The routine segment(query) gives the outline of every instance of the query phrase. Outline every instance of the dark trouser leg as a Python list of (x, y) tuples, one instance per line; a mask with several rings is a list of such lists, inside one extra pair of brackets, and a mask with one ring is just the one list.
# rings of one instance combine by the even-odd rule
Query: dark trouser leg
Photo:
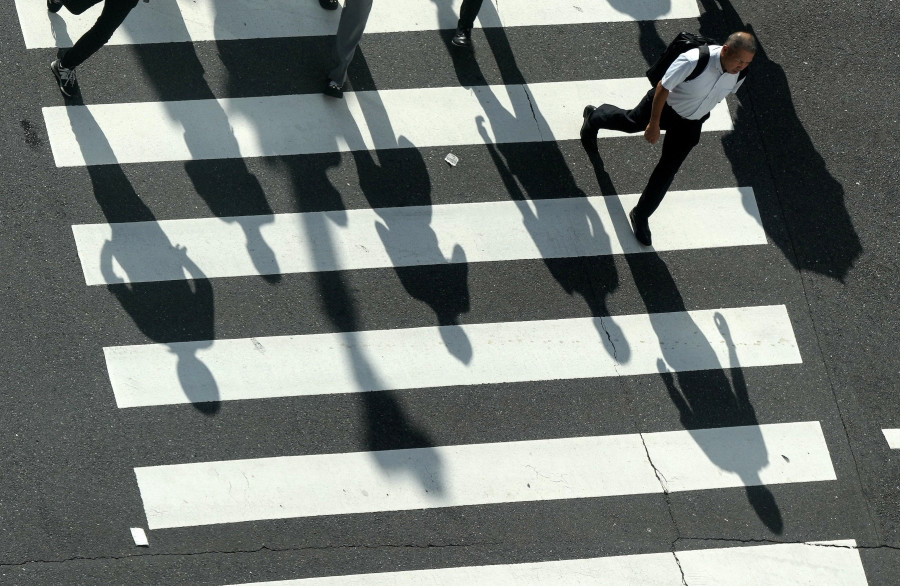
[(335, 39), (335, 59), (337, 64), (329, 74), (329, 79), (342, 86), (346, 83), (348, 69), (364, 31), (374, 0), (347, 0), (342, 11)]
[(483, 2), (483, 0), (463, 0), (460, 10), (460, 17), (458, 23), (458, 28), (467, 30), (473, 28), (474, 22), (479, 12)]
[(655, 89), (651, 89), (636, 107), (627, 111), (614, 105), (604, 104), (596, 108), (588, 118), (589, 124), (593, 130), (603, 129), (614, 130), (629, 133), (643, 132), (649, 122), (652, 108), (652, 102)]
[(652, 173), (635, 209), (636, 216), (647, 218), (658, 208), (680, 167), (690, 152), (699, 142), (703, 120), (686, 120), (678, 116), (667, 104), (662, 115), (661, 126), (666, 132), (663, 141), (661, 158)]
[[(70, 69), (80, 65), (107, 42), (115, 31), (122, 23), (130, 12), (137, 4), (138, 0), (105, 0), (103, 9), (97, 21), (91, 29), (87, 31), (61, 59), (62, 67)], [(70, 5), (77, 8), (86, 9), (89, 5), (81, 8), (86, 2), (75, 2), (69, 0), (65, 3), (68, 9)]]

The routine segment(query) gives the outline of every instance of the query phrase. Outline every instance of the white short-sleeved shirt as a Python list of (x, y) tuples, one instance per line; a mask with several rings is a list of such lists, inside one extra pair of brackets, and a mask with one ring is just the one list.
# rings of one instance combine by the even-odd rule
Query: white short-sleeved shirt
[(687, 119), (698, 120), (710, 112), (714, 106), (726, 98), (728, 94), (736, 92), (743, 82), (738, 80), (739, 74), (730, 74), (723, 70), (720, 57), (722, 46), (710, 45), (710, 59), (704, 71), (693, 80), (684, 81), (692, 72), (699, 60), (700, 51), (697, 47), (679, 55), (666, 72), (661, 81), (664, 88), (670, 91), (667, 102), (680, 116)]

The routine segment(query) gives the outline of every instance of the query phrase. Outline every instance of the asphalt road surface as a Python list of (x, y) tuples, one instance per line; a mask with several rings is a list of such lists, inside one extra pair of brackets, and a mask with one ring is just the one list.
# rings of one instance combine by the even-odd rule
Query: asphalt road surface
[[(898, 196), (896, 2), (671, 0), (484, 3), (472, 50), (452, 48), (453, 2), (377, 2), (341, 102), (321, 95), (338, 17), (311, 0), (250, 3), (170, 0), (140, 3), (111, 43), (78, 68), (81, 95), (64, 101), (47, 65), (88, 27), (97, 13), (48, 15), (38, 0), (0, 3), (0, 379), (2, 386), (0, 473), (0, 584), (240, 584), (360, 575), (353, 583), (896, 584), (900, 575), (900, 408), (898, 404)], [(600, 135), (600, 157), (587, 155), (578, 139), (582, 108), (608, 101), (631, 107), (649, 86), (642, 74), (681, 29), (721, 39), (738, 28), (756, 32), (761, 46), (744, 87), (715, 113), (652, 223), (655, 249), (636, 244), (626, 217), (660, 152), (637, 135)], [(150, 546), (136, 546), (130, 529), (144, 530)]]

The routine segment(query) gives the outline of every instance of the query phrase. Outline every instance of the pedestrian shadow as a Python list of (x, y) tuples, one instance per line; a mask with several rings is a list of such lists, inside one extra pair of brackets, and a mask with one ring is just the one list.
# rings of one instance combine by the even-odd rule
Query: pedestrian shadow
[[(780, 510), (770, 489), (761, 482), (759, 473), (769, 462), (768, 451), (758, 427), (759, 423), (749, 397), (749, 393), (727, 322), (718, 311), (714, 316), (715, 323), (729, 351), (729, 363), (720, 370), (683, 371), (684, 364), (680, 350), (661, 343), (662, 354), (656, 365), (671, 400), (678, 410), (683, 427), (688, 431), (727, 427), (746, 427), (748, 435), (737, 462), (733, 450), (722, 444), (712, 442), (703, 434), (691, 433), (693, 438), (709, 459), (721, 469), (735, 473), (741, 478), (750, 504), (763, 524), (775, 534), (783, 534), (784, 524)], [(656, 335), (661, 342), (670, 336), (671, 323), (658, 314), (682, 311), (682, 329), (689, 331), (700, 330), (689, 314), (675, 281), (663, 259), (654, 250), (638, 254), (626, 254), (625, 258)], [(710, 341), (705, 340), (693, 351), (691, 362), (709, 363), (717, 361)], [(614, 183), (600, 164), (595, 167), (598, 184), (604, 196), (616, 195)], [(605, 197), (610, 216), (625, 217), (626, 211), (615, 197)]]
[(788, 231), (769, 231), (770, 237), (796, 269), (820, 274), (843, 282), (863, 250), (846, 206), (844, 187), (832, 176), (798, 117), (791, 98), (787, 77), (782, 67), (767, 58), (763, 45), (759, 42), (759, 49), (753, 62), (752, 83), (760, 85), (738, 93), (739, 103), (734, 122), (734, 133), (724, 136), (722, 143), (740, 185), (751, 185), (759, 169), (746, 159), (745, 137), (757, 131), (764, 145), (767, 166), (775, 181), (777, 201), (781, 208)]
[(639, 36), (638, 35), (640, 49), (648, 66), (654, 63), (664, 53), (669, 41), (664, 40), (659, 34), (656, 27), (655, 21), (637, 21)]
[[(750, 67), (746, 82), (737, 93), (738, 104), (734, 117), (734, 131), (722, 137), (722, 144), (739, 185), (752, 185), (758, 195), (764, 192), (758, 185), (760, 172), (771, 175), (775, 191), (774, 196), (787, 230), (766, 230), (770, 238), (797, 270), (817, 273), (843, 282), (863, 250), (846, 206), (844, 187), (829, 173), (825, 160), (818, 152), (796, 111), (787, 75), (783, 67), (771, 59), (765, 51), (764, 43), (751, 24), (746, 23), (729, 0), (699, 0), (703, 10), (700, 19), (700, 33), (721, 39), (734, 30), (745, 30), (757, 37), (758, 50)], [(764, 161), (748, 157), (749, 141), (761, 142)]]
[(611, 6), (620, 12), (634, 17), (639, 33), (638, 39), (640, 48), (647, 62), (652, 63), (662, 54), (668, 43), (661, 38), (656, 29), (655, 24), (658, 18), (668, 13), (671, 9), (671, 0), (643, 0), (639, 2), (632, 0), (607, 0)]
[[(590, 250), (611, 250), (611, 242), (596, 211), (585, 198), (556, 142), (551, 140), (534, 143), (515, 142), (515, 136), (506, 134), (526, 120), (540, 128), (548, 127), (540, 110), (531, 98), (508, 100), (513, 106), (512, 112), (496, 105), (503, 102), (490, 91), (475, 91), (484, 111), (491, 112), (487, 120), (480, 116), (475, 121), (490, 156), (500, 174), (507, 194), (516, 201), (525, 227), (541, 254), (541, 258), (550, 273), (568, 295), (580, 295), (585, 301), (593, 317), (608, 317), (607, 298), (618, 286), (618, 275), (612, 255), (578, 256), (573, 247), (573, 256), (558, 258), (558, 249), (550, 249), (548, 244), (554, 240), (546, 235), (556, 232), (564, 233)], [(514, 91), (524, 88), (525, 80), (518, 66), (504, 28), (491, 28), (484, 31), (490, 50), (500, 69), (505, 88), (512, 86)], [(460, 85), (467, 86), (484, 84), (484, 77), (474, 51), (453, 47), (446, 36), (447, 45)], [(610, 320), (594, 320), (606, 352), (618, 362), (627, 362), (630, 357), (630, 347), (618, 326)], [(559, 198), (575, 198), (577, 209), (570, 217), (570, 224), (561, 229), (553, 200)], [(488, 0), (481, 8), (487, 19), (499, 20), (494, 4)], [(438, 3), (439, 10), (451, 10), (449, 3)], [(626, 341), (614, 348), (609, 339)]]
[[(199, 350), (211, 346), (214, 338), (214, 314), (213, 291), (210, 281), (190, 258), (184, 248), (173, 245), (157, 223), (150, 209), (142, 201), (120, 165), (87, 165), (95, 197), (111, 228), (111, 236), (102, 246), (100, 254), (100, 268), (108, 288), (141, 331), (152, 341), (166, 345), (178, 357), (177, 372), (182, 389), (196, 410), (212, 416), (220, 410), (218, 386), (210, 370), (195, 354)], [(130, 241), (124, 222), (148, 222), (145, 236), (147, 244), (159, 252), (155, 256), (158, 262), (185, 275), (185, 279), (160, 282), (129, 282), (129, 273), (139, 273), (144, 265), (144, 255)], [(73, 133), (83, 153), (107, 151), (104, 155), (114, 158), (110, 144), (97, 142), (103, 133), (87, 108), (77, 116), (67, 109)]]
[[(729, 350), (729, 378), (723, 370), (669, 372), (669, 368), (676, 366), (667, 361), (667, 347), (663, 345), (663, 358), (659, 359), (657, 366), (673, 404), (679, 409), (682, 424), (691, 434), (694, 440), (712, 462), (721, 469), (737, 474), (741, 479), (749, 502), (759, 518), (771, 532), (781, 535), (784, 528), (781, 513), (773, 494), (760, 478), (760, 471), (769, 464), (769, 455), (752, 405), (727, 322), (721, 313), (715, 312), (714, 320)], [(734, 446), (722, 443), (720, 438), (712, 438), (697, 431), (717, 427), (745, 427), (739, 457), (736, 457)], [(664, 263), (655, 252), (640, 261), (642, 271), (648, 270), (651, 277), (671, 277)], [(651, 323), (657, 332), (659, 319), (650, 314)], [(702, 353), (712, 353), (712, 347), (703, 346)], [(691, 326), (697, 327), (688, 316)]]
[[(450, 258), (445, 258), (431, 224), (431, 180), (422, 153), (402, 134), (390, 145), (377, 151), (361, 150), (351, 151), (358, 170), (360, 186), (368, 202), (381, 219), (376, 228), (401, 283), (410, 296), (427, 304), (435, 312), (440, 334), (449, 353), (466, 365), (471, 361), (474, 352), (465, 331), (459, 325), (459, 315), (469, 311), (468, 266), (464, 249), (458, 244), (454, 244)], [(393, 136), (389, 118), (377, 91), (366, 94), (366, 105), (361, 109), (368, 128)], [(356, 84), (366, 87), (375, 86), (363, 54), (356, 54), (354, 74)], [(432, 259), (428, 266), (408, 266), (410, 257)], [(396, 208), (409, 206), (417, 206), (415, 214), (396, 214)]]
[[(160, 229), (155, 242), (161, 251), (172, 249), (172, 263), (180, 263), (195, 286), (180, 281), (123, 283), (121, 277), (107, 275), (111, 279), (117, 279), (110, 289), (141, 330), (153, 341), (168, 344), (179, 357), (177, 369), (183, 392), (197, 410), (211, 415), (220, 409), (218, 386), (209, 370), (193, 354), (198, 349), (211, 346), (214, 339), (212, 289), (210, 282), (182, 249), (173, 246)], [(247, 238), (247, 249), (257, 269), (268, 282), (275, 283), (281, 279), (273, 252), (260, 235), (260, 226), (272, 220), (271, 211), (257, 179), (249, 173), (242, 158), (216, 161), (187, 161), (184, 166), (197, 192), (206, 202), (215, 215), (229, 222), (238, 220)], [(164, 100), (170, 87), (183, 83), (192, 86), (193, 93), (206, 100), (216, 97), (203, 78), (203, 69), (193, 46), (179, 43), (162, 47), (142, 44), (131, 46), (149, 79)], [(118, 184), (120, 189), (131, 196), (105, 196), (103, 181), (94, 181), (97, 198), (109, 222), (155, 221), (154, 216), (138, 196), (119, 165), (87, 166), (92, 179), (112, 172), (108, 185)], [(185, 129), (185, 141), (189, 148), (203, 139), (208, 127), (229, 128), (227, 115), (221, 108), (212, 110), (207, 118), (196, 119), (183, 115), (177, 108), (177, 102), (162, 101), (171, 117), (179, 121)], [(104, 254), (138, 274), (142, 258), (127, 257), (126, 245), (113, 226), (115, 243), (104, 247)], [(104, 149), (115, 159), (109, 144), (79, 141), (82, 151), (97, 155)], [(66, 43), (72, 44), (63, 18), (53, 19), (54, 33)], [(188, 32), (179, 11), (173, 7), (170, 25)], [(91, 117), (89, 125), (82, 128), (85, 138), (93, 131), (99, 137), (104, 135)], [(83, 98), (80, 92), (75, 98), (67, 100), (68, 105), (83, 105)], [(190, 315), (180, 308), (199, 304), (194, 315)], [(236, 143), (231, 131), (224, 133), (224, 139)], [(159, 49), (171, 54), (160, 59)], [(172, 344), (191, 340), (189, 345)], [(179, 63), (179, 68), (172, 68), (171, 63)], [(209, 303), (199, 303), (205, 297)]]
[[(362, 326), (356, 302), (342, 272), (333, 268), (340, 265), (333, 234), (349, 223), (347, 211), (340, 194), (328, 177), (328, 169), (342, 165), (344, 157), (339, 151), (341, 146), (364, 144), (360, 131), (352, 124), (335, 125), (334, 145), (324, 153), (311, 156), (287, 156), (266, 158), (265, 163), (288, 174), (291, 180), (296, 206), (301, 215), (301, 227), (308, 241), (317, 243), (312, 252), (313, 276), (323, 308), (333, 328), (343, 340), (342, 344), (352, 369), (363, 407), (366, 448), (381, 467), (390, 474), (412, 474), (427, 492), (437, 498), (446, 491), (442, 462), (436, 450), (428, 450), (437, 446), (429, 435), (409, 420), (401, 404), (389, 387), (378, 371), (378, 363), (367, 355), (360, 333)], [(369, 170), (366, 155), (359, 155), (361, 184), (372, 183), (364, 187), (374, 203), (387, 195), (371, 191), (388, 186), (372, 175), (380, 169)], [(322, 96), (337, 120), (352, 120), (348, 102), (353, 99), (349, 93), (342, 101)], [(410, 448), (426, 448), (417, 459), (393, 458), (391, 451)], [(383, 236), (389, 255), (399, 254), (393, 241)], [(387, 120), (385, 112), (366, 112), (367, 120), (373, 115)], [(412, 241), (417, 244), (422, 237), (413, 233)], [(406, 247), (403, 234), (394, 235)], [(377, 107), (379, 102), (366, 102), (367, 107)], [(330, 211), (317, 214), (322, 208)]]
[[(671, 400), (678, 410), (683, 427), (690, 431), (726, 427), (743, 427), (752, 435), (743, 447), (740, 461), (736, 461), (732, 450), (723, 444), (711, 442), (704, 434), (692, 433), (694, 439), (710, 460), (720, 468), (735, 473), (741, 478), (749, 503), (763, 524), (775, 534), (783, 534), (784, 522), (779, 507), (770, 489), (760, 480), (760, 470), (768, 464), (769, 457), (749, 395), (742, 369), (739, 364), (726, 319), (719, 313), (715, 313), (715, 322), (729, 350), (729, 363), (721, 370), (679, 371), (679, 356), (671, 349), (662, 344), (663, 354), (656, 365)], [(625, 255), (634, 280), (649, 315), (652, 327), (661, 340), (665, 336), (664, 323), (658, 313), (684, 312), (685, 328), (694, 330), (697, 326), (688, 313), (675, 281), (662, 258), (652, 250), (646, 253)], [(653, 64), (668, 44), (660, 38), (653, 23), (639, 23), (641, 47), (648, 65)], [(598, 185), (604, 196), (615, 195), (617, 191), (598, 153), (589, 153)], [(701, 33), (712, 38), (725, 38), (731, 31), (719, 25), (713, 30), (701, 28)], [(626, 210), (607, 197), (610, 214), (620, 218), (626, 217)], [(713, 359), (714, 352), (711, 344), (707, 343), (697, 349), (702, 361)], [(749, 175), (742, 180), (738, 176), (738, 185), (754, 185)], [(756, 69), (758, 54), (751, 68)], [(634, 237), (630, 232), (619, 237)]]
[[(210, 135), (209, 128), (220, 129), (215, 134), (219, 149), (229, 152), (239, 152), (237, 141), (230, 127), (229, 116), (204, 78), (204, 70), (193, 43), (172, 43), (168, 44), (137, 44), (131, 46), (150, 83), (162, 99), (161, 104), (170, 118), (177, 121), (183, 128), (185, 144), (192, 154), (205, 152)], [(227, 223), (237, 223), (244, 233), (247, 253), (259, 275), (266, 281), (273, 284), (280, 282), (281, 276), (275, 253), (262, 236), (261, 227), (274, 221), (273, 213), (259, 180), (248, 168), (244, 159), (238, 158), (210, 160), (189, 160), (184, 163), (184, 168), (193, 185), (195, 191), (204, 201), (212, 214)], [(186, 114), (179, 101), (168, 95), (173, 87), (181, 89), (189, 86), (192, 99), (207, 100), (209, 105), (202, 117)], [(189, 37), (188, 29), (176, 5), (165, 11), (167, 18), (166, 27), (178, 31), (182, 36)]]
[[(228, 223), (236, 222), (245, 234), (247, 251), (255, 267), (264, 280), (274, 284), (282, 279), (274, 252), (261, 235), (261, 226), (273, 221), (272, 212), (258, 179), (248, 170), (244, 159), (237, 158), (212, 161), (188, 161), (184, 163), (185, 171), (192, 181), (196, 192), (206, 203), (213, 214)], [(221, 107), (208, 109), (204, 118), (186, 116), (177, 106), (179, 102), (166, 100), (168, 89), (174, 85), (190, 85), (194, 98), (210, 100), (209, 104), (215, 104), (213, 92), (203, 78), (204, 71), (192, 44), (177, 43), (170, 46), (136, 44), (131, 46), (151, 83), (160, 95), (170, 117), (183, 125), (186, 146), (193, 154), (202, 144), (209, 128), (230, 129), (228, 116)], [(64, 44), (72, 44), (65, 22), (59, 15), (51, 14), (54, 33)], [(168, 25), (187, 35), (187, 28), (176, 6), (166, 11), (170, 18)], [(216, 137), (224, 142), (223, 148), (238, 152), (237, 143), (232, 132), (217, 132)], [(83, 103), (81, 94), (66, 102), (71, 105)], [(161, 50), (172, 54), (162, 58), (159, 54)], [(172, 68), (171, 63), (179, 63), (177, 68)]]
[[(388, 472), (413, 474), (429, 494), (440, 496), (444, 490), (441, 461), (435, 450), (425, 450), (420, 458), (413, 460), (392, 458), (387, 451), (407, 448), (432, 448), (436, 445), (427, 434), (410, 421), (393, 392), (379, 390), (387, 387), (378, 372), (377, 365), (367, 354), (359, 334), (362, 326), (353, 296), (341, 272), (332, 268), (340, 265), (332, 233), (348, 225), (348, 216), (340, 194), (328, 176), (328, 170), (341, 164), (344, 157), (339, 152), (341, 143), (353, 145), (363, 144), (362, 136), (354, 124), (344, 124), (335, 132), (333, 146), (324, 153), (310, 156), (265, 157), (263, 163), (287, 173), (293, 186), (295, 200), (307, 241), (317, 243), (313, 250), (314, 277), (325, 313), (340, 336), (355, 378), (363, 406), (366, 425), (365, 445), (378, 464)], [(235, 43), (216, 42), (220, 58), (229, 74), (228, 88), (235, 91), (240, 82), (231, 72), (245, 68), (246, 57), (238, 52)], [(336, 117), (351, 119), (347, 101), (322, 97), (333, 109)], [(232, 20), (221, 14), (220, 6), (215, 2), (215, 29), (232, 26)], [(264, 145), (271, 141), (264, 130), (259, 128), (258, 140)], [(387, 251), (393, 259), (391, 246), (386, 242)], [(362, 57), (358, 47), (355, 61)], [(327, 213), (311, 213), (326, 209)]]

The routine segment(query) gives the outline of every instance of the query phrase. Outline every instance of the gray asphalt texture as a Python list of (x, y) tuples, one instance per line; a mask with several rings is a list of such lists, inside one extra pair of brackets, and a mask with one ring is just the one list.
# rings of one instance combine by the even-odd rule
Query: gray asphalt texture
[[(640, 192), (659, 150), (636, 138), (606, 139), (600, 143), (602, 160), (588, 158), (579, 142), (453, 147), (460, 166), (443, 163), (446, 148), (234, 160), (56, 169), (40, 108), (65, 104), (47, 67), (56, 50), (25, 50), (13, 2), (0, 3), (0, 379), (3, 388), (0, 415), (0, 584), (221, 584), (345, 574), (565, 559), (813, 540), (856, 539), (870, 584), (897, 584), (900, 573), (900, 451), (889, 449), (880, 429), (900, 427), (898, 368), (898, 197), (897, 8), (895, 1), (700, 1), (702, 16), (697, 20), (476, 30), (472, 54), (449, 49), (450, 31), (366, 36), (351, 69), (351, 84), (359, 90), (637, 77), (680, 29), (720, 38), (747, 25), (762, 43), (745, 86), (730, 103), (736, 131), (705, 134), (672, 189), (753, 186), (770, 246), (536, 261), (422, 267), (86, 288), (72, 237), (72, 224), (313, 211)], [(820, 420), (837, 474), (837, 481), (736, 489), (282, 520), (151, 531), (149, 548), (135, 548), (128, 527), (147, 526), (133, 471), (138, 466), (244, 458), (388, 449)], [(129, 344), (689, 310), (785, 303), (804, 359), (801, 365), (603, 379), (507, 384), (118, 410), (114, 403), (101, 348)], [(329, 37), (103, 48), (78, 71), (84, 104), (319, 92), (328, 66)], [(681, 410), (669, 394), (677, 385), (693, 407)], [(434, 104), (434, 117), (453, 104)]]

